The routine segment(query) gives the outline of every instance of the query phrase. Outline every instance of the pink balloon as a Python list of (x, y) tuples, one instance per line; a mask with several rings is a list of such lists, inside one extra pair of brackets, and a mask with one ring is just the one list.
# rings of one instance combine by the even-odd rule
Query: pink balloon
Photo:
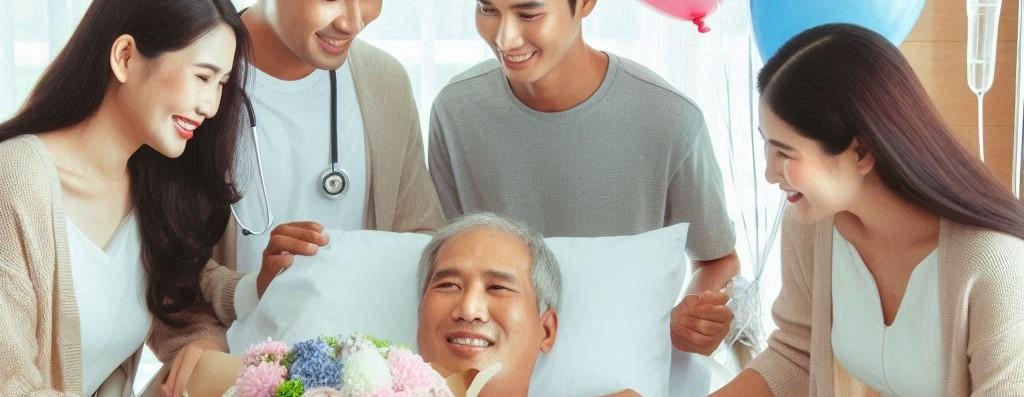
[(711, 29), (705, 25), (704, 18), (716, 9), (721, 0), (643, 0), (644, 2), (668, 15), (682, 20), (691, 21), (697, 26), (699, 32), (706, 33)]

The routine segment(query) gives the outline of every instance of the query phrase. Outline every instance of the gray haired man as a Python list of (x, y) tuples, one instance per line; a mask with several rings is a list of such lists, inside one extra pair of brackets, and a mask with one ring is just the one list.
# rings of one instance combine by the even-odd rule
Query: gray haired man
[[(418, 344), (423, 358), (457, 373), (471, 368), (484, 369), (497, 362), (502, 363), (502, 371), (488, 382), (480, 396), (527, 396), (530, 379), (539, 354), (550, 352), (554, 345), (557, 333), (561, 275), (557, 261), (544, 242), (543, 237), (522, 224), (487, 212), (459, 217), (439, 231), (425, 249), (420, 262), (419, 276), (422, 295), (419, 312)], [(625, 391), (615, 396), (635, 396), (633, 391)]]

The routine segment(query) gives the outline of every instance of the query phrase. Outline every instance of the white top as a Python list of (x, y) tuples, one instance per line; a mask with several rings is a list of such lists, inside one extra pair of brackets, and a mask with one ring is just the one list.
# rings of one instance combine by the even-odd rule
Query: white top
[[(347, 61), (337, 72), (338, 104), (338, 155), (340, 167), (346, 171), (350, 179), (349, 191), (338, 201), (323, 195), (319, 178), (330, 166), (330, 80), (328, 71), (317, 70), (302, 79), (291, 81), (279, 80), (250, 66), (252, 78), (247, 92), (253, 104), (270, 206), (274, 216), (274, 225), (298, 221), (315, 221), (331, 229), (356, 230), (363, 228), (368, 192), (366, 145), (362, 116), (349, 63)], [(246, 125), (240, 139), (237, 179), (243, 197), (235, 208), (243, 223), (254, 229), (262, 229), (266, 222), (263, 198), (257, 171), (251, 131)], [(243, 236), (240, 226), (237, 230), (237, 269), (242, 272), (258, 272), (272, 228), (260, 236)]]
[(90, 396), (112, 372), (144, 344), (151, 328), (152, 316), (146, 305), (145, 271), (142, 263), (140, 234), (134, 210), (119, 225), (105, 249), (101, 249), (76, 226), (69, 216), (66, 220), (74, 289), (79, 312), (83, 376), (83, 393)]
[(938, 255), (937, 250), (928, 255), (913, 271), (896, 316), (891, 326), (885, 327), (879, 293), (873, 277), (855, 247), (834, 230), (832, 268), (832, 346), (836, 358), (849, 373), (884, 396), (942, 396), (947, 359), (943, 355), (941, 322), (939, 302)]

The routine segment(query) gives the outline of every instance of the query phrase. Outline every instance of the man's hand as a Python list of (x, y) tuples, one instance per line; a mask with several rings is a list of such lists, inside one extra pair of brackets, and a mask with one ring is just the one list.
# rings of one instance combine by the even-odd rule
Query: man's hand
[(271, 281), (280, 273), (293, 264), (294, 255), (314, 256), (320, 247), (327, 245), (329, 238), (323, 231), (323, 226), (314, 222), (296, 222), (277, 226), (271, 233), (269, 243), (263, 254), (263, 261), (257, 279), (257, 295), (261, 298)]
[(222, 351), (222, 348), (217, 341), (205, 339), (201, 339), (193, 342), (181, 349), (175, 357), (167, 377), (160, 388), (160, 397), (178, 397), (184, 394), (185, 388), (192, 373), (202, 354), (206, 350), (211, 350)]
[(698, 295), (687, 295), (672, 312), (670, 327), (673, 346), (680, 351), (697, 353), (710, 356), (729, 333), (733, 315), (730, 309), (725, 305), (729, 298), (725, 292), (706, 291)]

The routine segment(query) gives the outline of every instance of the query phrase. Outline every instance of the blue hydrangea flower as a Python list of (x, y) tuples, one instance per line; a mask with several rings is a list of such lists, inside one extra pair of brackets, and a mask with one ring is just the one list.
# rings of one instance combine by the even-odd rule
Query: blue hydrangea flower
[(333, 357), (334, 353), (333, 349), (320, 339), (311, 339), (295, 344), (292, 349), (292, 353), (296, 361), (320, 356)]
[(342, 363), (335, 358), (334, 350), (323, 341), (319, 339), (313, 339), (296, 344), (292, 350), (294, 361), (290, 369), (291, 379), (300, 380), (307, 389), (318, 387), (329, 387), (336, 388), (340, 387), (342, 376)]

